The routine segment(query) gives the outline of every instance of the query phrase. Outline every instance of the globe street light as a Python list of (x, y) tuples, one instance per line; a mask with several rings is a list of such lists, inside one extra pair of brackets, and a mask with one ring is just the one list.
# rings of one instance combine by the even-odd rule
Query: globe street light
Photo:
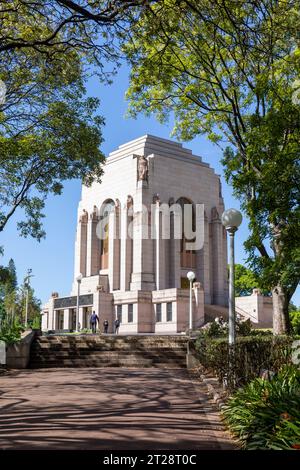
[(234, 248), (234, 237), (235, 233), (242, 222), (242, 214), (237, 210), (232, 208), (225, 211), (222, 215), (222, 223), (226, 230), (229, 234), (230, 240), (230, 255), (229, 266), (230, 270), (229, 277), (229, 345), (234, 347), (235, 341), (235, 271)]
[(189, 329), (192, 330), (193, 325), (193, 321), (192, 302), (192, 284), (195, 278), (195, 274), (193, 271), (189, 271), (187, 274), (187, 279), (189, 280), (190, 284), (190, 290), (189, 309)]
[(78, 325), (79, 327), (79, 307), (80, 289), (80, 285), (83, 277), (81, 273), (76, 277), (77, 285), (77, 299), (76, 316), (76, 326), (75, 331), (78, 332), (79, 330)]

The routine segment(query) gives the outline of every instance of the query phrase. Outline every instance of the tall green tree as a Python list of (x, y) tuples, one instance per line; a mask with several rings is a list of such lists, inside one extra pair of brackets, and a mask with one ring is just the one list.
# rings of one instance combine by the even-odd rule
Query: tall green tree
[(7, 269), (8, 269), (9, 275), (9, 279), (7, 283), (7, 290), (12, 291), (16, 290), (18, 285), (17, 278), (16, 268), (14, 260), (11, 258), (9, 261)]
[(61, 194), (64, 179), (81, 178), (88, 184), (100, 178), (102, 173), (101, 164), (104, 158), (99, 148), (102, 142), (101, 129), (104, 120), (96, 114), (99, 103), (97, 99), (85, 98), (85, 90), (83, 84), (84, 74), (78, 54), (70, 52), (65, 54), (64, 62), (54, 61), (50, 62), (27, 49), (3, 56), (0, 76), (7, 86), (6, 100), (0, 107), (0, 177), (1, 181), (0, 202), (0, 233), (18, 209), (22, 209), (25, 214), (25, 219), (18, 222), (18, 228), (23, 236), (31, 235), (39, 239), (45, 235), (42, 226), (43, 210), (48, 193)]
[(18, 219), (18, 228), (23, 236), (31, 235), (39, 240), (45, 235), (42, 224), (44, 204), (48, 193), (60, 195), (65, 179), (81, 178), (87, 184), (100, 180), (102, 172), (101, 165), (104, 157), (99, 149), (102, 141), (101, 128), (104, 120), (98, 115), (99, 101), (92, 98), (86, 98), (84, 84), (91, 73), (96, 74), (102, 82), (108, 83), (118, 64), (118, 52), (113, 40), (118, 28), (126, 30), (144, 7), (145, 0), (92, 1), (48, 0), (25, 1), (21, 0), (0, 0), (0, 58), (1, 62), (0, 81), (0, 233), (9, 221), (17, 212), (19, 217), (24, 214), (23, 220)]
[(15, 311), (18, 318), (23, 322), (25, 321), (25, 315), (27, 292), (28, 288), (28, 322), (30, 322), (36, 317), (40, 316), (41, 308), (41, 300), (36, 297), (35, 294), (34, 289), (28, 284), (26, 278), (23, 283), (20, 287), (17, 294), (15, 305)]
[(246, 243), (250, 265), (260, 277), (266, 289), (272, 290), (274, 310), (273, 330), (276, 335), (290, 330), (288, 310), (289, 302), (299, 282), (300, 276), (300, 222), (299, 211), (300, 189), (299, 145), (300, 131), (300, 99), (299, 88), (300, 54), (298, 28), (300, 16), (299, 2), (291, 0), (284, 1), (270, 0), (259, 1), (237, 0), (163, 0), (148, 7), (132, 30), (124, 49), (132, 68), (128, 97), (130, 102), (129, 112), (135, 116), (141, 111), (147, 114), (155, 113), (162, 123), (172, 115), (175, 121), (173, 133), (184, 141), (204, 133), (209, 139), (223, 148), (225, 174), (249, 219), (250, 236)]

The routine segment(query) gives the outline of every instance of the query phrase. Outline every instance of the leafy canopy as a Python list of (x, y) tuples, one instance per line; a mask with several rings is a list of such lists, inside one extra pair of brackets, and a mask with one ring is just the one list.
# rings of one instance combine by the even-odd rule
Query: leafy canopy
[(293, 0), (253, 2), (237, 0), (163, 0), (150, 6), (133, 28), (124, 49), (132, 68), (127, 96), (129, 100), (129, 113), (135, 117), (141, 111), (147, 114), (154, 113), (163, 122), (171, 116), (175, 121), (173, 134), (184, 140), (189, 140), (200, 134), (204, 134), (224, 150), (223, 160), (225, 175), (249, 220), (250, 236), (246, 243), (251, 266), (263, 280), (266, 289), (274, 288), (286, 314), (289, 301), (300, 279), (300, 222), (299, 211), (300, 189), (299, 185), (300, 169), (299, 161), (300, 113), (299, 84), (300, 56), (298, 29), (300, 14), (299, 2)]
[[(102, 142), (101, 129), (103, 118), (96, 114), (99, 104), (98, 99), (85, 97), (84, 81), (86, 77), (81, 51), (69, 49), (65, 50), (60, 44), (51, 55), (38, 52), (32, 48), (22, 48), (2, 52), (2, 63), (0, 78), (5, 84), (7, 90), (4, 102), (0, 106), (0, 176), (1, 180), (0, 199), (0, 231), (4, 229), (5, 225), (18, 209), (22, 209), (26, 217), (17, 223), (22, 236), (32, 235), (39, 240), (45, 234), (42, 226), (43, 210), (48, 193), (61, 194), (63, 180), (75, 178), (83, 178), (86, 184), (90, 184), (94, 179), (99, 181), (102, 173), (101, 164), (104, 158), (99, 148)], [(42, 34), (40, 29), (46, 26), (35, 24), (29, 14), (24, 16), (11, 31), (18, 36), (18, 28), (24, 27), (28, 18), (29, 33), (33, 27)], [(3, 28), (12, 23), (13, 15), (8, 13)]]

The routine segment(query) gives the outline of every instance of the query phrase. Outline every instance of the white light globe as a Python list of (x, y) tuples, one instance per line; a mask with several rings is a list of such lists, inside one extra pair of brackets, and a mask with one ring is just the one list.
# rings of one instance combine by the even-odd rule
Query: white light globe
[(187, 277), (190, 282), (193, 282), (195, 278), (195, 273), (193, 271), (189, 271), (187, 274)]
[(233, 208), (230, 208), (223, 212), (221, 220), (223, 225), (226, 229), (231, 227), (236, 228), (237, 228), (241, 225), (242, 221), (242, 214), (237, 210)]
[(84, 276), (80, 273), (76, 278), (77, 282), (81, 282), (83, 277)]

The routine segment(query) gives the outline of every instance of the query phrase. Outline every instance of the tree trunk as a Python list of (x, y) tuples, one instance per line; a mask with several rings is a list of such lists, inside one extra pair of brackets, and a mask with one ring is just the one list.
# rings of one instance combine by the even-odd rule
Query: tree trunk
[(282, 286), (278, 285), (272, 290), (273, 302), (273, 335), (288, 334), (290, 331), (290, 324), (288, 307), (289, 307), (290, 296), (287, 293)]

